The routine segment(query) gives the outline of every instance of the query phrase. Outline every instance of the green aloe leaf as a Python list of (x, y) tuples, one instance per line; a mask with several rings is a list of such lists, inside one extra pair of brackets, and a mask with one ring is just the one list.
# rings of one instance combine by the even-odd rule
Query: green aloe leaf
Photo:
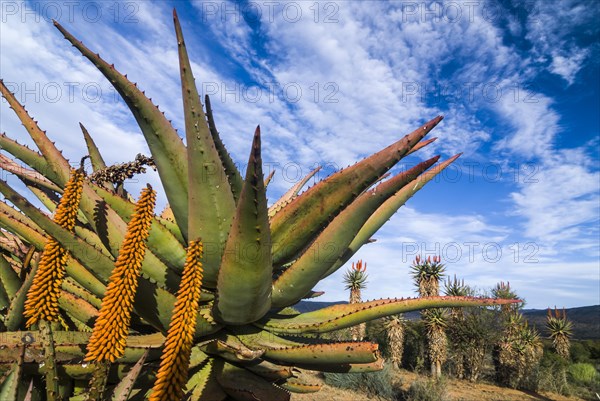
[(294, 374), (295, 369), (291, 366), (280, 365), (266, 360), (262, 360), (258, 363), (249, 364), (244, 366), (247, 369), (269, 381), (273, 382), (292, 377)]
[(0, 153), (0, 168), (19, 177), (24, 182), (27, 184), (34, 184), (42, 188), (50, 189), (51, 191), (62, 192), (62, 189), (57, 186), (45, 177), (36, 171), (23, 167), (19, 165), (4, 155)]
[[(170, 268), (177, 272), (181, 273), (186, 257), (186, 250), (180, 241), (155, 217), (152, 222), (151, 230), (147, 241), (149, 249), (163, 262)], [(112, 209), (128, 224), (134, 211), (135, 204), (128, 200), (121, 197), (114, 193), (96, 185), (91, 186), (101, 198), (105, 200), (108, 205)]]
[(221, 139), (218, 131), (216, 127), (209, 96), (205, 95), (206, 114), (211, 135), (221, 160), (231, 188), (236, 203), (240, 196), (243, 184), (243, 179), (235, 163), (232, 159)]
[(21, 281), (18, 275), (11, 266), (9, 262), (2, 256), (0, 254), (0, 282), (8, 298), (11, 299), (15, 296), (19, 289), (21, 285)]
[(441, 121), (442, 117), (438, 116), (402, 139), (356, 164), (332, 175), (303, 193), (273, 216), (271, 220), (271, 227), (273, 243), (273, 262), (276, 267), (293, 260), (310, 242), (319, 231), (340, 212), (366, 189), (374, 183), (403, 157), (430, 131)]
[(378, 357), (378, 345), (374, 343), (362, 342), (339, 342), (341, 343), (321, 344), (312, 344), (276, 349), (268, 349), (265, 353), (265, 358), (272, 358), (282, 362), (296, 364), (308, 363), (323, 364), (354, 363), (371, 363), (376, 361)]
[(222, 389), (217, 380), (215, 375), (214, 362), (213, 358), (209, 358), (198, 371), (192, 373), (187, 385), (188, 392), (191, 392), (190, 401), (222, 401), (228, 396)]
[(127, 104), (139, 125), (148, 145), (157, 167), (158, 172), (167, 197), (175, 215), (175, 219), (183, 234), (187, 239), (188, 209), (187, 197), (188, 189), (188, 169), (185, 146), (175, 130), (160, 110), (140, 90), (123, 75), (99, 56), (86, 47), (58, 23), (54, 20), (54, 24), (68, 41), (97, 67), (100, 71), (111, 83)]
[(263, 179), (260, 134), (260, 128), (257, 127), (251, 149), (244, 185), (238, 203), (236, 212), (227, 242), (219, 274), (217, 287), (218, 293), (213, 309), (215, 318), (220, 321), (236, 325), (250, 323), (262, 317), (271, 307), (272, 274), (271, 243), (268, 217), (266, 193)]
[(278, 384), (283, 388), (291, 392), (296, 393), (311, 393), (318, 392), (322, 388), (322, 384), (316, 382), (312, 379), (308, 377), (303, 377), (306, 375), (300, 375), (296, 374), (295, 376), (287, 379)]
[(314, 169), (307, 175), (286, 192), (282, 197), (269, 208), (269, 217), (272, 217), (285, 206), (292, 201), (311, 178), (321, 170), (321, 166)]
[(17, 401), (19, 385), (21, 380), (22, 366), (22, 360), (21, 360), (13, 364), (9, 374), (5, 378), (0, 387), (0, 399), (4, 401)]
[(420, 176), (412, 182), (404, 187), (380, 206), (364, 224), (350, 244), (346, 252), (332, 267), (324, 276), (325, 277), (331, 274), (344, 264), (365, 244), (367, 244), (374, 234), (393, 216), (395, 212), (411, 198), (414, 194), (457, 159), (462, 155), (458, 154), (434, 167)]
[(384, 367), (384, 361), (381, 357), (374, 362), (354, 364), (350, 363), (328, 364), (316, 364), (312, 363), (302, 364), (297, 364), (296, 366), (303, 369), (310, 370), (316, 370), (324, 372), (341, 373), (360, 373), (381, 371)]
[[(175, 273), (167, 269), (156, 259), (152, 259), (151, 253), (147, 251), (142, 270), (143, 273), (139, 283), (135, 306), (137, 312), (159, 330), (165, 332), (169, 324), (176, 295), (157, 286), (157, 280), (171, 288), (177, 288), (180, 278), (175, 276)], [(0, 192), (38, 225), (47, 232), (71, 253), (83, 266), (94, 266), (90, 271), (105, 284), (113, 268), (113, 260), (104, 255), (93, 246), (59, 226), (7, 185), (4, 181), (0, 180)], [(204, 317), (199, 315), (197, 325), (197, 332), (206, 334), (219, 330), (220, 326), (206, 321)], [(87, 287), (85, 280), (75, 279), (95, 294), (94, 289)]]
[(23, 162), (38, 172), (45, 176), (48, 174), (49, 166), (43, 155), (38, 152), (31, 149), (24, 145), (19, 144), (18, 142), (8, 137), (4, 134), (0, 134), (0, 149), (4, 150)]
[(382, 183), (375, 188), (362, 194), (336, 217), (311, 244), (296, 261), (279, 276), (273, 285), (273, 305), (279, 307), (293, 305), (308, 294), (311, 290), (322, 278), (339, 258), (343, 257), (349, 245), (364, 224), (369, 218), (385, 201), (435, 163), (440, 157), (436, 156)]
[(188, 196), (189, 213), (188, 218), (188, 238), (202, 238), (204, 243), (203, 266), (204, 271), (203, 286), (211, 288), (215, 286), (223, 251), (235, 210), (235, 203), (229, 182), (224, 175), (224, 168), (210, 132), (194, 80), (181, 29), (177, 16), (174, 10), (174, 17), (175, 29), (178, 42), (179, 59), (187, 143), (187, 158), (189, 167), (188, 180), (189, 189)]
[(24, 317), (23, 313), (24, 309), (24, 305), (27, 295), (27, 293), (33, 282), (33, 278), (37, 270), (37, 263), (32, 263), (31, 270), (27, 275), (19, 290), (15, 295), (5, 316), (4, 323), (8, 331), (13, 331), (18, 329), (24, 321)]
[(45, 373), (46, 389), (46, 397), (47, 401), (54, 401), (58, 400), (60, 396), (59, 385), (59, 379), (58, 375), (53, 336), (51, 325), (52, 324), (43, 320), (39, 322), (41, 342), (42, 342), (44, 349), (44, 364), (43, 369)]
[(455, 307), (488, 306), (522, 302), (518, 300), (505, 300), (486, 298), (464, 297), (426, 297), (428, 298), (383, 299), (360, 303), (335, 305), (312, 312), (305, 313), (292, 317), (280, 318), (276, 317), (266, 318), (255, 324), (275, 334), (295, 334), (322, 333), (349, 327), (378, 318), (421, 309)]
[(36, 121), (31, 118), (25, 108), (19, 103), (14, 95), (8, 89), (2, 80), (0, 80), (0, 92), (7, 101), (25, 127), (31, 137), (34, 141), (44, 157), (47, 163), (47, 169), (41, 173), (53, 182), (61, 187), (68, 181), (70, 168), (69, 164), (62, 154), (39, 127)]
[(221, 360), (216, 360), (215, 364), (217, 380), (225, 392), (236, 400), (261, 401), (290, 401), (290, 393), (274, 384), (268, 382), (249, 371), (228, 363)]
[(149, 350), (146, 350), (140, 359), (136, 363), (129, 371), (127, 375), (118, 383), (113, 392), (111, 399), (113, 401), (127, 401), (133, 389), (136, 380), (142, 371), (143, 366), (149, 354)]
[(264, 185), (266, 189), (274, 176), (276, 171), (274, 168), (264, 180)]
[(107, 167), (105, 162), (102, 156), (93, 139), (86, 128), (82, 123), (79, 123), (80, 127), (81, 128), (91, 161), (93, 170), (95, 172), (103, 169)]
[(99, 309), (90, 304), (88, 301), (73, 294), (63, 290), (59, 299), (59, 306), (73, 317), (84, 323), (89, 327), (93, 327), (93, 320), (99, 315)]

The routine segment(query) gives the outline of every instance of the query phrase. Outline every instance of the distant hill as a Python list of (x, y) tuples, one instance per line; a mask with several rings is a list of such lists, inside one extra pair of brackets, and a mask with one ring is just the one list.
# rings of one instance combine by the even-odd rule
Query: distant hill
[[(600, 304), (594, 306), (590, 306), (566, 309), (567, 317), (573, 324), (573, 337), (576, 339), (600, 339)], [(531, 325), (535, 326), (542, 335), (546, 336), (547, 334), (545, 327), (545, 323), (547, 310), (531, 309), (525, 309), (522, 312)]]
[[(600, 305), (571, 308), (566, 309), (568, 319), (573, 322), (573, 334), (575, 339), (600, 339)], [(531, 325), (535, 326), (543, 336), (547, 335), (545, 327), (546, 309), (525, 309), (521, 311)], [(343, 301), (333, 302), (302, 301), (293, 307), (301, 313), (308, 312), (323, 308), (328, 306), (347, 303)], [(410, 312), (405, 314), (405, 317), (410, 320), (418, 319), (420, 315), (419, 312)]]

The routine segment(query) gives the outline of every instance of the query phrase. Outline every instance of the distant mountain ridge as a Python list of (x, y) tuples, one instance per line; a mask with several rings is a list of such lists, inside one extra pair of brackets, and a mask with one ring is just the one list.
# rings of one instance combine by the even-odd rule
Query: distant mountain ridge
[[(566, 308), (567, 318), (573, 323), (573, 338), (582, 340), (585, 339), (600, 339), (600, 305), (571, 308)], [(528, 321), (530, 325), (535, 326), (543, 336), (547, 335), (545, 327), (547, 309), (523, 309), (522, 313)], [(329, 306), (348, 303), (344, 301), (332, 302), (308, 301), (302, 301), (293, 307), (300, 312), (304, 313), (320, 309)], [(419, 312), (411, 312), (403, 314), (408, 320), (417, 320), (420, 316)]]

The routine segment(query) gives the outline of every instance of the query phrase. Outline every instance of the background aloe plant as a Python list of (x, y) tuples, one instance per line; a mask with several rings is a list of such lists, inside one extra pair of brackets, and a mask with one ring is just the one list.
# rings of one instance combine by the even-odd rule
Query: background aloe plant
[[(0, 182), (5, 201), (0, 203), (0, 296), (2, 343), (0, 362), (5, 374), (0, 391), (1, 400), (44, 399), (102, 399), (111, 393), (115, 400), (144, 399), (155, 389), (153, 397), (198, 400), (288, 400), (291, 392), (316, 392), (320, 386), (304, 378), (301, 368), (335, 372), (363, 372), (382, 369), (377, 344), (366, 342), (327, 342), (314, 338), (316, 334), (349, 327), (377, 318), (423, 308), (499, 304), (517, 301), (463, 297), (429, 297), (417, 299), (384, 299), (348, 305), (337, 305), (301, 315), (285, 308), (315, 294), (311, 291), (318, 282), (343, 266), (408, 199), (460, 155), (433, 167), (440, 157), (435, 157), (379, 183), (383, 176), (403, 157), (433, 142), (423, 139), (443, 118), (438, 116), (391, 145), (299, 194), (308, 177), (268, 208), (262, 169), (260, 128), (255, 131), (245, 177), (237, 169), (219, 137), (208, 96), (202, 105), (192, 73), (179, 21), (174, 13), (181, 75), (186, 144), (156, 105), (133, 83), (55, 22), (62, 35), (106, 76), (129, 107), (146, 140), (152, 156), (119, 166), (107, 167), (89, 132), (81, 126), (95, 173), (84, 180), (74, 231), (66, 230), (5, 181)], [(69, 162), (0, 80), (0, 90), (39, 149), (32, 150), (2, 134), (0, 146), (29, 167), (24, 168), (2, 155), (0, 167), (16, 175), (51, 213), (55, 210), (71, 174)], [(96, 361), (97, 352), (90, 352), (90, 364), (83, 360), (93, 330), (111, 330), (95, 324), (120, 313), (120, 309), (100, 320), (102, 300), (111, 286), (114, 265), (123, 266), (118, 255), (134, 246), (142, 268), (131, 277), (134, 297), (125, 346), (113, 363)], [(40, 324), (39, 330), (25, 331), (23, 307), (37, 268), (39, 257), (49, 238), (69, 252), (58, 300), (59, 316), (56, 323)], [(169, 206), (160, 216), (144, 214), (150, 228), (140, 241), (128, 242), (136, 229), (137, 207), (123, 185), (124, 178), (141, 171), (145, 164), (157, 169)], [(328, 257), (315, 257), (325, 246), (336, 251)]]

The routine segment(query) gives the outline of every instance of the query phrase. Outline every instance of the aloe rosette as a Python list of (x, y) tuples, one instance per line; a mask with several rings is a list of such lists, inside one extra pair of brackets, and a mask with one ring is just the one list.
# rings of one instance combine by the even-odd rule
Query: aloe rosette
[[(73, 230), (63, 227), (11, 185), (1, 179), (0, 190), (6, 199), (0, 203), (0, 304), (3, 347), (0, 351), (0, 368), (6, 371), (0, 390), (0, 398), (11, 401), (37, 395), (41, 399), (101, 399), (111, 392), (117, 400), (135, 399), (248, 400), (288, 400), (291, 392), (316, 392), (321, 386), (304, 376), (302, 369), (336, 372), (366, 372), (383, 368), (377, 344), (368, 342), (329, 342), (314, 335), (353, 326), (373, 319), (418, 309), (511, 303), (518, 301), (461, 297), (433, 297), (410, 299), (385, 299), (335, 306), (300, 314), (286, 307), (318, 294), (312, 291), (317, 283), (344, 265), (409, 198), (455, 160), (459, 154), (437, 165), (438, 156), (383, 181), (387, 173), (403, 157), (433, 142), (424, 138), (443, 118), (438, 116), (382, 150), (300, 192), (315, 171), (268, 208), (262, 167), (260, 127), (255, 131), (245, 176), (238, 170), (221, 141), (208, 96), (203, 105), (194, 81), (180, 25), (174, 12), (182, 88), (186, 144), (156, 105), (131, 81), (55, 22), (63, 36), (105, 75), (129, 107), (146, 140), (151, 156), (117, 168), (106, 165), (88, 130), (81, 126), (95, 173), (84, 180)], [(0, 80), (0, 90), (39, 149), (34, 151), (1, 134), (0, 148), (20, 160), (25, 167), (0, 154), (0, 167), (16, 175), (50, 212), (56, 210), (71, 175), (69, 162)], [(48, 237), (68, 254), (58, 293), (58, 318), (25, 332), (24, 306)], [(123, 186), (123, 177), (143, 170), (143, 163), (157, 169), (169, 206), (161, 215), (155, 215), (143, 198), (144, 215)], [(43, 375), (51, 390), (35, 393)], [(124, 303), (127, 308), (102, 307)]]

